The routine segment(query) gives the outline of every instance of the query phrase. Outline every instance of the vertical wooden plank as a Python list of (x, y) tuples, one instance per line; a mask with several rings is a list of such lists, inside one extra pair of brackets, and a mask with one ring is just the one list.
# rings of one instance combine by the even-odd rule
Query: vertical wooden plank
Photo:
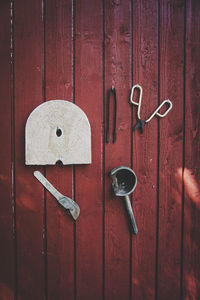
[(80, 206), (81, 212), (76, 224), (76, 255), (77, 259), (76, 264), (76, 275), (77, 299), (102, 299), (102, 234), (103, 236), (102, 227), (102, 182), (102, 124), (103, 120), (102, 113), (102, 93), (103, 89), (102, 82), (102, 4), (100, 0), (89, 1), (89, 0), (76, 1), (76, 24), (75, 67), (75, 103), (84, 110), (91, 124), (92, 136), (92, 165), (76, 166), (75, 198)]
[[(73, 79), (72, 68), (73, 55), (72, 34), (72, 1), (56, 0), (46, 0), (46, 7), (45, 38), (46, 42), (45, 46), (46, 54), (46, 100), (61, 99), (73, 101), (73, 92), (72, 83)], [(47, 238), (48, 260), (48, 299), (73, 299), (74, 295), (74, 223), (73, 219), (64, 212), (58, 205), (56, 200), (48, 192), (46, 196), (47, 216)], [(72, 166), (57, 166), (46, 167), (46, 176), (55, 186), (60, 192), (72, 198), (73, 183), (72, 176)]]
[[(133, 137), (133, 167), (138, 178), (138, 184), (133, 199), (133, 204), (138, 225), (138, 234), (136, 238), (133, 238), (132, 249), (132, 295), (133, 299), (154, 299), (155, 295), (155, 274), (156, 252), (156, 229), (157, 195), (157, 121), (155, 117), (153, 120), (146, 125), (143, 134), (136, 130)], [(158, 38), (157, 34), (158, 28), (158, 9), (156, 0), (146, 1), (133, 0), (133, 84), (139, 83), (143, 89), (143, 95), (141, 111), (141, 117), (143, 120), (147, 119), (157, 106), (158, 102), (158, 78), (157, 74), (158, 48)], [(136, 122), (136, 115), (137, 107), (133, 107), (133, 113), (134, 125)]]
[(167, 116), (160, 121), (160, 133), (159, 180), (159, 224), (158, 247), (158, 267), (157, 282), (158, 290), (157, 299), (180, 299), (180, 275), (181, 253), (182, 197), (182, 169), (183, 157), (182, 153), (183, 145), (183, 90), (184, 38), (184, 2), (180, 3), (176, 1), (169, 2), (164, 0), (160, 2), (160, 102), (169, 97), (173, 104), (173, 108)]
[(11, 119), (12, 115), (11, 100), (11, 86), (12, 88), (11, 75), (11, 16), (10, 5), (9, 1), (2, 1), (0, 12), (0, 63), (1, 67), (0, 70), (1, 74), (0, 89), (1, 104), (0, 115), (0, 127), (1, 147), (0, 164), (1, 168), (0, 173), (0, 191), (1, 195), (0, 208), (0, 238), (1, 242), (0, 253), (0, 299), (7, 299), (11, 300), (14, 299), (14, 275), (15, 271), (14, 264), (14, 254), (13, 231), (13, 221), (12, 198), (12, 186), (11, 149), (11, 129), (12, 123)]
[(129, 1), (105, 1), (105, 93), (106, 103), (108, 91), (113, 85), (116, 89), (117, 99), (117, 137), (116, 142), (112, 145), (113, 106), (113, 99), (111, 95), (110, 126), (110, 143), (105, 145), (105, 299), (129, 299), (130, 291), (130, 230), (124, 200), (125, 199), (114, 196), (111, 190), (111, 178), (108, 177), (109, 172), (114, 168), (122, 165), (131, 167), (131, 108), (129, 103), (130, 79), (130, 44), (130, 5)]
[(199, 55), (200, 47), (200, 1), (191, 1), (187, 1), (186, 22), (186, 56), (185, 79), (185, 166), (183, 175), (185, 200), (184, 201), (184, 219), (183, 252), (183, 299), (200, 299), (200, 270), (199, 266), (200, 258), (200, 246), (199, 242), (200, 230), (200, 189), (199, 185), (200, 179), (200, 162), (199, 139), (199, 133), (200, 107), (199, 96), (200, 76), (199, 72), (200, 66), (200, 59)]
[(33, 109), (42, 102), (42, 8), (42, 0), (30, 1), (19, 0), (15, 2), (14, 10), (15, 62), (15, 144), (16, 186), (16, 216), (17, 238), (18, 272), (18, 297), (20, 300), (35, 299), (44, 299), (44, 266), (43, 243), (43, 197), (42, 186), (36, 180), (33, 175), (34, 167), (29, 166), (25, 166), (24, 148), (25, 124), (27, 118)]

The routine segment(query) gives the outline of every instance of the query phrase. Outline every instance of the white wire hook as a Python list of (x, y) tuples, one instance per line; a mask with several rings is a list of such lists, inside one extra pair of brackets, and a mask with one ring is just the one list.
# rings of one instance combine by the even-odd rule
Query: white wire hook
[[(131, 90), (130, 100), (130, 104), (131, 103), (138, 106), (137, 115), (138, 119), (141, 120), (140, 114), (142, 99), (142, 92), (143, 94), (142, 87), (138, 84), (137, 84), (133, 86)], [(166, 116), (172, 108), (173, 106), (172, 102), (168, 99), (164, 100), (150, 116), (150, 117), (143, 122), (147, 123), (156, 115), (162, 118)], [(133, 101), (134, 90), (139, 89), (139, 102), (137, 102)], [(166, 103), (170, 105), (169, 106), (168, 108), (163, 114), (159, 113), (159, 110), (162, 109), (160, 108), (166, 104)]]

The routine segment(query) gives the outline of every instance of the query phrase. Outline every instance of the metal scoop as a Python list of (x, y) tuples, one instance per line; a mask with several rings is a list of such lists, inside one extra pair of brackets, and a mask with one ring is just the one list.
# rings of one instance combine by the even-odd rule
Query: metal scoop
[(69, 197), (65, 196), (56, 190), (52, 184), (38, 171), (36, 171), (35, 170), (34, 175), (42, 184), (57, 200), (61, 206), (62, 206), (67, 210), (69, 211), (74, 220), (76, 220), (78, 217), (80, 213), (80, 209), (77, 203), (71, 199)]
[(128, 195), (132, 193), (136, 187), (137, 183), (137, 178), (133, 170), (129, 168), (124, 166), (120, 166), (112, 170), (110, 174), (112, 179), (112, 187), (114, 192), (116, 196), (124, 197), (128, 214), (132, 231), (136, 235), (138, 232), (138, 230), (135, 219), (132, 209), (130, 200)]

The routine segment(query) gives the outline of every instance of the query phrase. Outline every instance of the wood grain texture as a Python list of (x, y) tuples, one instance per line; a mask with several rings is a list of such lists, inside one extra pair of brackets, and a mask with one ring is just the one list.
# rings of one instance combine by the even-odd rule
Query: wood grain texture
[(1, 78), (0, 83), (0, 96), (1, 100), (0, 119), (1, 152), (0, 159), (0, 199), (1, 197), (0, 206), (0, 239), (1, 243), (0, 250), (0, 299), (6, 299), (10, 300), (14, 299), (15, 285), (15, 275), (14, 252), (13, 226), (14, 222), (13, 216), (12, 197), (12, 171), (13, 161), (11, 161), (13, 156), (12, 141), (11, 133), (12, 135), (12, 109), (11, 98), (12, 90), (11, 71), (12, 73), (11, 64), (11, 48), (10, 50), (11, 40), (10, 5), (9, 1), (2, 1), (0, 12), (0, 66), (1, 64), (0, 73)]
[[(46, 100), (57, 99), (64, 99), (69, 101), (73, 101), (73, 65), (72, 22), (72, 3), (68, 1), (47, 0), (46, 4), (45, 41), (46, 65)], [(74, 222), (58, 205), (53, 197), (48, 193), (46, 194), (47, 218), (47, 228), (48, 270), (48, 299), (74, 299), (74, 262), (75, 258), (74, 253)], [(48, 166), (46, 169), (46, 176), (57, 188), (61, 192), (69, 197), (73, 197), (73, 170), (72, 166), (67, 166), (57, 165), (52, 167)]]
[(180, 273), (181, 253), (182, 197), (182, 168), (183, 158), (182, 154), (183, 144), (183, 89), (184, 47), (184, 2), (170, 1), (172, 2), (162, 1), (160, 3), (160, 102), (169, 97), (173, 104), (173, 108), (167, 116), (160, 120), (160, 140), (159, 163), (159, 214), (158, 257), (158, 267), (157, 282), (158, 290), (157, 299), (180, 299)]
[(103, 118), (102, 113), (103, 109), (102, 102), (102, 93), (103, 89), (102, 82), (102, 6), (101, 1), (97, 0), (93, 1), (85, 0), (77, 1), (75, 9), (76, 13), (76, 24), (75, 31), (76, 35), (75, 54), (75, 102), (87, 115), (91, 125), (92, 135), (92, 164), (84, 166), (76, 166), (75, 175), (76, 184), (75, 185), (75, 199), (80, 206), (81, 212), (76, 225), (76, 287), (77, 299), (102, 299), (102, 266), (103, 262), (102, 247), (103, 234), (102, 229), (103, 228), (102, 221), (103, 217), (102, 204), (102, 191), (103, 187), (102, 174), (102, 126)]
[(25, 129), (25, 123), (28, 116), (33, 109), (42, 102), (42, 0), (30, 1), (32, 2), (22, 1), (16, 1), (14, 8), (14, 21), (15, 67), (15, 164), (16, 168), (15, 172), (16, 176), (16, 216), (17, 238), (17, 250), (18, 298), (23, 300), (30, 299), (44, 299), (45, 292), (44, 285), (44, 273), (43, 234), (43, 196), (42, 187), (33, 176), (34, 168), (25, 166), (25, 145), (24, 141)]
[[(0, 5), (0, 76), (0, 137), (2, 141), (0, 159), (0, 300), (42, 300), (46, 299), (93, 300), (155, 300), (195, 300), (200, 299), (200, 254), (199, 237), (200, 233), (199, 140), (200, 32), (200, 3), (196, 0), (130, 0), (92, 0), (69, 1), (61, 0), (26, 0), (9, 1), (1, 0)], [(52, 99), (64, 99), (76, 103), (86, 114), (91, 124), (92, 136), (92, 164), (71, 166), (56, 165), (43, 167), (25, 166), (25, 123), (32, 110), (42, 103)], [(120, 165), (132, 166), (138, 181), (131, 200), (139, 232), (137, 236), (131, 234), (123, 199), (113, 196), (109, 171)], [(173, 108), (166, 117), (158, 121), (156, 117), (145, 126), (143, 135), (139, 131), (131, 132), (136, 122), (137, 107), (129, 104), (130, 87), (138, 82), (143, 88), (141, 119), (147, 119), (160, 102), (168, 98), (173, 102)], [(33, 175), (34, 170), (40, 170), (60, 192), (74, 199), (80, 207), (80, 215), (76, 222), (59, 207), (56, 200), (46, 191)], [(113, 86), (117, 89), (117, 139), (115, 144), (105, 142), (107, 91)], [(113, 102), (109, 116), (113, 116)], [(113, 123), (111, 119), (110, 126), (111, 136)], [(137, 92), (133, 99), (138, 98)]]
[(129, 226), (127, 213), (125, 205), (125, 201), (123, 197), (116, 197), (111, 190), (111, 178), (108, 176), (112, 169), (121, 165), (131, 167), (131, 108), (129, 103), (130, 77), (130, 63), (129, 59), (130, 55), (130, 28), (129, 5), (129, 1), (124, 1), (120, 3), (116, 1), (105, 1), (105, 41), (104, 45), (105, 49), (105, 113), (107, 114), (108, 91), (113, 85), (116, 89), (117, 101), (117, 135), (116, 142), (112, 144), (113, 117), (114, 107), (112, 94), (110, 101), (110, 140), (109, 144), (105, 144), (105, 233), (105, 299), (109, 300), (114, 299), (129, 299), (130, 291), (130, 237), (132, 234)]
[[(133, 204), (137, 218), (138, 232), (137, 236), (132, 242), (132, 295), (133, 299), (154, 299), (155, 295), (155, 274), (156, 252), (156, 237), (157, 215), (157, 154), (158, 152), (157, 131), (158, 130), (156, 117), (146, 125), (142, 135), (139, 131), (135, 131), (133, 137), (133, 168), (138, 178), (138, 183), (137, 188), (134, 194)], [(132, 62), (133, 70), (133, 84), (139, 83), (143, 89), (143, 94), (141, 112), (141, 119), (147, 119), (152, 112), (154, 111), (158, 104), (158, 75), (157, 71), (158, 63), (158, 12), (157, 1), (152, 0), (150, 1), (133, 1), (132, 11), (133, 13), (133, 52)], [(136, 115), (137, 107), (133, 107), (133, 124), (136, 124)]]
[(200, 116), (199, 91), (200, 81), (200, 59), (199, 55), (200, 45), (200, 1), (187, 1), (186, 20), (186, 37), (185, 52), (186, 56), (185, 67), (185, 165), (183, 177), (184, 189), (184, 224), (183, 247), (183, 299), (200, 299), (200, 270), (199, 266), (200, 262), (200, 246), (199, 242), (200, 230), (200, 190), (199, 186), (200, 178), (200, 146), (199, 142)]

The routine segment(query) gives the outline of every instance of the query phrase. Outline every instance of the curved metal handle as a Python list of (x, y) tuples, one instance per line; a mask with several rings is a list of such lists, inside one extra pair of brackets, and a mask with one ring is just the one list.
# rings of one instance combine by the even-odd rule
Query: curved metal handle
[[(133, 86), (131, 90), (130, 100), (130, 104), (131, 103), (138, 106), (137, 115), (137, 116), (139, 120), (141, 119), (140, 114), (142, 99), (142, 92), (143, 94), (142, 87), (138, 84), (137, 84)], [(150, 116), (146, 121), (145, 119), (145, 123), (149, 122), (152, 118), (156, 115), (162, 118), (165, 117), (172, 108), (173, 104), (172, 103), (169, 99), (165, 99), (167, 100), (164, 100)], [(139, 101), (137, 102), (133, 101), (133, 97), (135, 89), (139, 89)], [(159, 110), (162, 109), (160, 108), (166, 104), (166, 103), (170, 105), (169, 106), (168, 108), (163, 114), (159, 113)]]
[(131, 205), (131, 203), (128, 195), (125, 196), (125, 201), (128, 214), (132, 230), (135, 235), (137, 235), (138, 231), (138, 230), (135, 219)]
[[(147, 123), (148, 122), (156, 115), (162, 118), (165, 117), (172, 108), (172, 106), (173, 106), (171, 101), (168, 99), (166, 100), (164, 100), (152, 114), (145, 122)], [(161, 115), (158, 111), (162, 108), (161, 107), (165, 105), (167, 103), (169, 104), (169, 108), (162, 114)]]
[[(138, 84), (137, 84), (133, 86), (131, 90), (130, 101), (130, 103), (134, 104), (138, 106), (137, 115), (138, 119), (141, 119), (140, 114), (141, 105), (142, 99), (142, 95), (143, 91), (141, 86)], [(133, 97), (135, 89), (139, 89), (140, 93), (139, 91), (139, 102), (137, 102), (133, 101)]]

